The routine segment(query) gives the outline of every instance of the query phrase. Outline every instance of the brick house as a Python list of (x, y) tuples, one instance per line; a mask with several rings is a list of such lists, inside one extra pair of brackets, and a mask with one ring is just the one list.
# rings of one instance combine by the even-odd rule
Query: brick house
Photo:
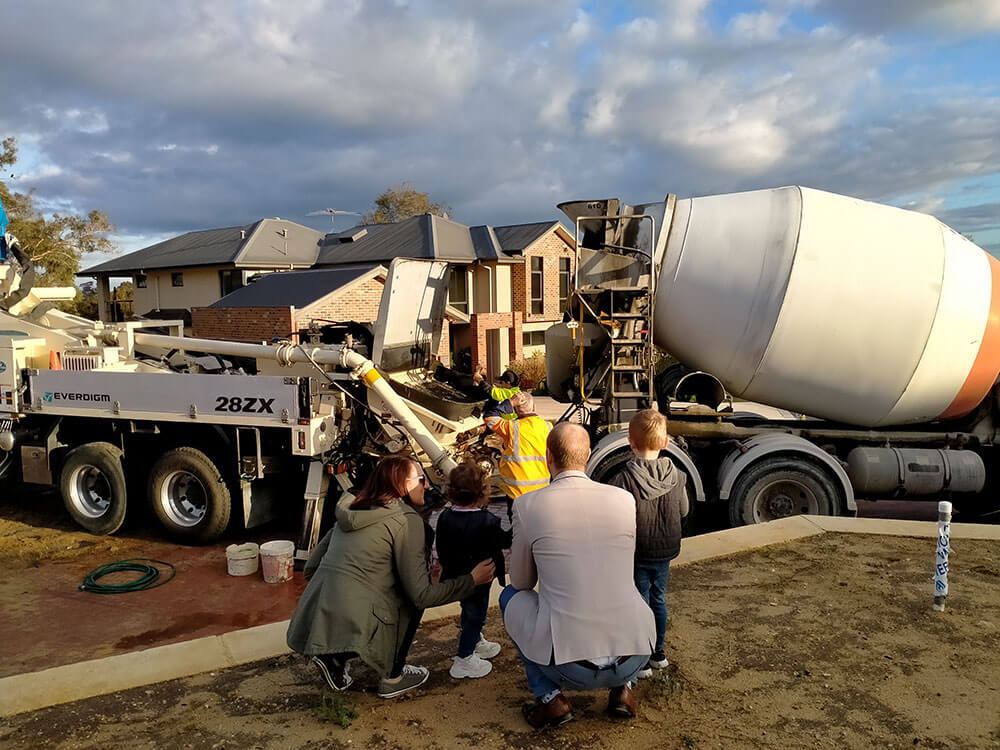
[(544, 350), (544, 330), (562, 319), (562, 311), (569, 288), (575, 255), (573, 237), (560, 222), (553, 221), (495, 227), (484, 225), (469, 227), (439, 216), (425, 214), (394, 224), (356, 227), (326, 236), (317, 259), (316, 267), (363, 262), (388, 264), (394, 257), (425, 258), (450, 262), (449, 305), (438, 354), (442, 362), (485, 366), (491, 375), (499, 374), (510, 362)]
[[(426, 213), (392, 224), (360, 226), (327, 235), (281, 220), (265, 220), (249, 226), (189, 233), (81, 272), (102, 279), (131, 273), (147, 285), (136, 290), (136, 313), (190, 316), (194, 336), (249, 341), (293, 336), (314, 321), (371, 323), (376, 319), (387, 266), (397, 257), (441, 260), (450, 263), (449, 298), (437, 355), (442, 362), (485, 366), (492, 376), (501, 373), (511, 361), (544, 351), (544, 330), (561, 319), (575, 258), (573, 236), (557, 221), (501, 226), (469, 226)], [(188, 278), (199, 277), (199, 295), (171, 300), (170, 308), (163, 304), (172, 273)], [(159, 295), (154, 308), (147, 296), (154, 276)], [(261, 275), (261, 271), (288, 271)], [(276, 251), (284, 265), (275, 262)]]
[(495, 227), (494, 231), (504, 253), (521, 261), (512, 267), (512, 309), (522, 313), (522, 339), (523, 357), (544, 352), (544, 332), (553, 324), (561, 321), (571, 285), (575, 260), (575, 241), (573, 235), (559, 222), (552, 221)]
[(321, 323), (352, 321), (371, 324), (376, 320), (386, 277), (386, 267), (379, 265), (358, 265), (270, 274), (226, 296), (209, 306), (192, 308), (192, 330), (195, 337), (254, 342), (268, 341), (274, 338), (295, 339), (297, 332), (306, 329), (314, 322)]
[(76, 275), (95, 278), (97, 282), (99, 318), (105, 322), (114, 318), (110, 293), (112, 279), (131, 279), (134, 287), (134, 311), (137, 316), (160, 318), (179, 318), (189, 322), (191, 308), (209, 305), (224, 296), (246, 285), (250, 279), (262, 273), (310, 268), (316, 260), (324, 233), (289, 221), (276, 218), (265, 219), (243, 226), (189, 232), (81, 271)]
[(493, 228), (485, 225), (470, 227), (433, 214), (423, 214), (392, 224), (360, 226), (326, 236), (316, 262), (316, 267), (335, 267), (343, 264), (376, 263), (387, 265), (396, 257), (447, 261), (450, 265), (449, 302), (437, 356), (447, 364), (468, 354), (470, 362), (485, 365), (491, 373), (499, 374), (511, 361), (522, 356), (521, 315), (512, 308), (512, 269), (519, 261), (503, 251)]

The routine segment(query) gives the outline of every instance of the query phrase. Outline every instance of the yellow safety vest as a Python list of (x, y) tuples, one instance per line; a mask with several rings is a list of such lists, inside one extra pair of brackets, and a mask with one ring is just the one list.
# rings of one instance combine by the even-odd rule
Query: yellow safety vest
[(550, 429), (549, 424), (537, 416), (528, 416), (512, 420), (506, 420), (499, 417), (490, 417), (486, 421), (490, 429), (502, 438), (504, 443), (503, 454), (500, 461), (499, 471), (506, 493), (512, 500), (524, 493), (547, 486), (550, 480), (546, 459), (546, 442)]

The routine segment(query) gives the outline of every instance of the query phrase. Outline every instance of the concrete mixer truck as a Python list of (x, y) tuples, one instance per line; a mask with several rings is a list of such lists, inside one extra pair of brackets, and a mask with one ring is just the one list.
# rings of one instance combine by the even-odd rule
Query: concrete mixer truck
[[(799, 187), (774, 189), (628, 206), (617, 200), (577, 201), (559, 205), (576, 227), (578, 264), (564, 323), (546, 332), (547, 382), (551, 394), (569, 403), (592, 432), (594, 450), (588, 471), (599, 481), (613, 473), (630, 454), (624, 428), (634, 411), (656, 404), (670, 418), (670, 453), (687, 474), (689, 494), (700, 502), (726, 502), (731, 525), (757, 523), (798, 513), (839, 514), (855, 511), (857, 499), (950, 497), (967, 517), (997, 511), (997, 377), (1000, 370), (1000, 262), (929, 215)], [(665, 352), (679, 363), (662, 369)]]

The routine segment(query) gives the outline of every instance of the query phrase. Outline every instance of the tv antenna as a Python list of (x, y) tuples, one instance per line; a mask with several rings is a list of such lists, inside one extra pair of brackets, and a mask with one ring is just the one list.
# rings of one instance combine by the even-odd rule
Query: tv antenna
[(335, 227), (336, 217), (339, 215), (353, 215), (361, 217), (361, 213), (350, 211), (340, 210), (332, 208), (328, 208), (324, 209), (318, 210), (305, 214), (308, 216), (330, 215), (331, 219), (331, 228)]

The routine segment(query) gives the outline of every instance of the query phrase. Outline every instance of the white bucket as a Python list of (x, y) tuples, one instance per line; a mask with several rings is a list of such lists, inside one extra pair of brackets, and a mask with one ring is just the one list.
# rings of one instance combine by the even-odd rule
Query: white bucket
[(256, 573), (258, 569), (258, 545), (254, 543), (228, 545), (226, 549), (228, 575), (237, 576), (244, 576)]
[(293, 570), (295, 546), (292, 541), (278, 540), (264, 543), (260, 547), (260, 554), (264, 580), (269, 583), (278, 583), (291, 579)]

